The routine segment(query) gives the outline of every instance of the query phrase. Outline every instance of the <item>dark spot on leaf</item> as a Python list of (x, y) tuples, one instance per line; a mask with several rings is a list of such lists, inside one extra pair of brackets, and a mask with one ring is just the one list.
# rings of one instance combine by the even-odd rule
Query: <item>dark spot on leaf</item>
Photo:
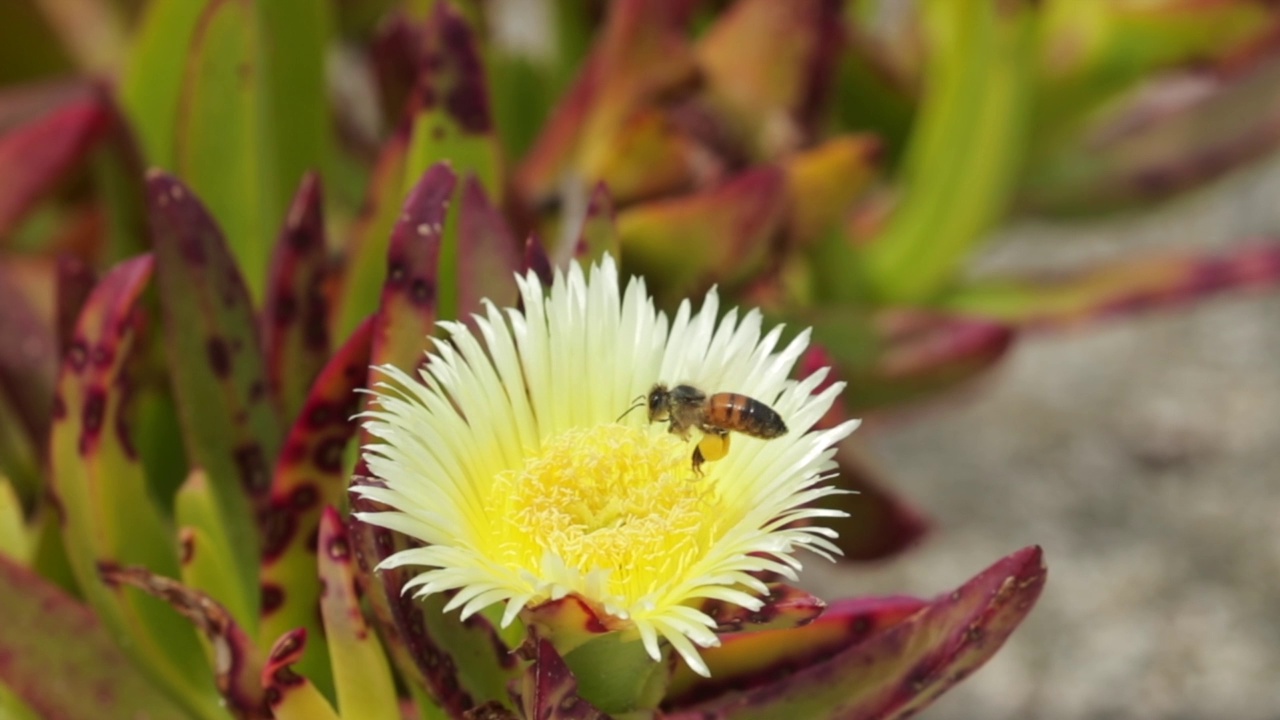
[(442, 38), (445, 51), (453, 61), (456, 75), (445, 99), (445, 108), (466, 132), (477, 134), (487, 133), (490, 129), (490, 113), (485, 87), (484, 72), (475, 40), (467, 24), (459, 18), (447, 17), (441, 24)]
[(296, 531), (296, 517), (289, 508), (274, 506), (265, 511), (261, 517), (261, 525), (263, 534), (262, 543), (262, 556), (264, 563), (273, 562), (284, 552)]
[(195, 554), (195, 547), (194, 536), (187, 534), (182, 537), (180, 543), (180, 564), (184, 566), (189, 565), (193, 559)]
[(263, 583), (260, 589), (260, 593), (261, 613), (264, 617), (273, 613), (279, 609), (284, 603), (285, 595), (284, 590), (278, 585), (271, 583)]
[(290, 494), (289, 501), (290, 506), (297, 512), (301, 512), (311, 508), (318, 502), (319, 495), (314, 486), (308, 483), (299, 486)]
[(95, 441), (101, 430), (105, 412), (106, 398), (102, 388), (89, 388), (82, 411), (82, 429), (80, 441), (80, 450), (82, 454), (87, 452), (91, 443)]
[(396, 256), (389, 259), (389, 263), (386, 284), (389, 287), (397, 287), (403, 284), (408, 272), (405, 258)]
[(347, 442), (346, 437), (334, 437), (327, 439), (319, 444), (314, 452), (312, 460), (316, 467), (326, 472), (335, 473), (341, 470), (342, 458)]
[(52, 416), (55, 421), (59, 421), (65, 419), (66, 415), (66, 404), (62, 394), (59, 392), (55, 394), (53, 399)]
[(270, 481), (265, 455), (262, 446), (255, 444), (243, 445), (235, 451), (235, 460), (240, 476), (242, 487), (254, 494), (259, 494), (263, 492), (269, 487)]
[(414, 305), (421, 306), (426, 306), (431, 304), (435, 298), (436, 290), (433, 282), (429, 278), (414, 278), (410, 288), (409, 295), (409, 299)]
[(206, 356), (213, 373), (219, 378), (225, 379), (231, 373), (231, 353), (225, 340), (217, 335), (206, 340)]
[(307, 421), (310, 428), (315, 429), (322, 429), (339, 417), (335, 407), (331, 404), (323, 402), (316, 402), (307, 410)]

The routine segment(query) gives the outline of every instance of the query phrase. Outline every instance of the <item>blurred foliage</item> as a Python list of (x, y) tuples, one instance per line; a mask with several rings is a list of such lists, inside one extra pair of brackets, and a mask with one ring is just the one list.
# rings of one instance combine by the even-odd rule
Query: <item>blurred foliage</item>
[[(1280, 245), (1265, 239), (1211, 256), (1127, 257), (1050, 276), (977, 276), (969, 266), (997, 227), (1021, 213), (1057, 219), (1144, 208), (1263, 155), (1280, 140), (1280, 10), (1252, 0), (733, 0), (503, 0), (37, 0), (0, 5), (0, 570), (9, 593), (0, 593), (0, 672), (0, 715), (19, 717), (126, 717), (143, 707), (154, 717), (386, 717), (403, 710), (426, 717), (590, 717), (590, 699), (549, 644), (402, 597), (405, 573), (370, 570), (405, 539), (346, 519), (357, 432), (350, 419), (369, 364), (415, 365), (437, 320), (467, 317), (484, 297), (514, 302), (513, 272), (550, 271), (612, 252), (670, 308), (716, 283), (731, 302), (762, 307), (774, 320), (815, 332), (804, 372), (828, 366), (849, 385), (829, 424), (931, 398), (994, 367), (1021, 333), (1187, 303), (1230, 289), (1274, 287), (1280, 275)], [(801, 590), (778, 590), (779, 625), (727, 636), (710, 682), (675, 668), (661, 708), (673, 717), (902, 716), (921, 707), (993, 654), (1033, 604), (1045, 577), (1038, 549), (1008, 556), (951, 595), (932, 602), (901, 597), (842, 601), (815, 622)], [(841, 546), (850, 561), (882, 559), (920, 539), (929, 522), (897, 497), (855, 438), (840, 447), (838, 484), (862, 493), (841, 498)], [(801, 666), (842, 678), (815, 689), (803, 678), (769, 686), (775, 668)]]

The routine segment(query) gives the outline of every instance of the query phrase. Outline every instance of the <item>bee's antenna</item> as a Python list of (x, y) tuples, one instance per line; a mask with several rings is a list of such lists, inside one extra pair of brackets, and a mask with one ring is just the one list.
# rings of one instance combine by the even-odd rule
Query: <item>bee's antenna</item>
[(633, 404), (621, 415), (615, 420), (615, 423), (619, 422), (634, 410), (644, 406), (645, 402), (645, 396), (642, 394), (633, 400)]

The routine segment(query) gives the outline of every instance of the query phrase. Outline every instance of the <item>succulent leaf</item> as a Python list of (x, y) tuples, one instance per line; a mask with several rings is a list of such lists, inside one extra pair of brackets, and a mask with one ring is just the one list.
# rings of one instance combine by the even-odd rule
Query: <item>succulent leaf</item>
[(297, 627), (308, 630), (310, 649), (299, 661), (299, 670), (321, 689), (330, 689), (330, 654), (316, 609), (322, 587), (316, 573), (316, 540), (323, 508), (342, 505), (346, 499), (347, 463), (344, 453), (357, 429), (351, 419), (358, 408), (357, 388), (363, 387), (368, 370), (372, 337), (372, 321), (365, 321), (330, 360), (318, 377), (285, 441), (275, 471), (267, 510), (263, 519), (264, 539), (259, 579), (262, 603), (258, 646), (266, 648), (279, 636)]
[(276, 408), (268, 395), (265, 365), (253, 306), (243, 279), (216, 223), (190, 189), (172, 177), (154, 170), (148, 178), (149, 205), (155, 237), (156, 268), (164, 322), (166, 348), (186, 445), (193, 463), (205, 469), (218, 505), (224, 535), (229, 538), (247, 607), (258, 607), (256, 572), (260, 536), (256, 526), (244, 520), (266, 509), (271, 482), (270, 464), (279, 451), (281, 427)]
[(15, 127), (7, 128), (0, 137), (0, 242), (12, 235), (20, 222), (40, 199), (75, 166), (85, 161), (89, 152), (105, 135), (110, 126), (109, 104), (99, 91), (90, 90), (70, 98), (46, 112)]
[[(681, 719), (837, 717), (861, 720), (907, 718), (932, 702), (937, 696), (981, 666), (999, 647), (1035, 604), (1047, 576), (1040, 548), (1031, 546), (1003, 559), (952, 592), (935, 599), (902, 620), (852, 642), (829, 655), (812, 658), (800, 668), (787, 664), (792, 670), (778, 680), (732, 690), (718, 696), (684, 705), (665, 717)], [(819, 620), (802, 629), (776, 632), (778, 637), (820, 629), (827, 623), (837, 623), (849, 633), (861, 627), (850, 614), (858, 611), (856, 600), (853, 607), (834, 606)], [(913, 601), (893, 599), (894, 606), (910, 608)], [(731, 652), (728, 642), (715, 652)], [(780, 678), (776, 664), (769, 675)], [(745, 636), (760, 641), (762, 633)], [(742, 657), (744, 648), (736, 648), (735, 656)]]
[(362, 321), (377, 310), (387, 267), (386, 258), (391, 234), (405, 197), (404, 189), (406, 158), (409, 139), (407, 125), (395, 132), (383, 145), (378, 154), (369, 182), (362, 210), (349, 235), (345, 250), (345, 266), (337, 281), (334, 305), (334, 318), (331, 337), (348, 337)]
[(751, 156), (760, 159), (774, 158), (807, 144), (815, 128), (820, 100), (826, 96), (840, 41), (841, 4), (819, 0), (779, 3), (768, 0), (741, 0), (725, 11), (698, 41), (697, 54), (708, 99), (728, 120), (740, 145), (747, 147)]
[(46, 280), (52, 280), (47, 267), (25, 267), (16, 263), (0, 268), (0, 337), (22, 340), (0, 344), (0, 414), (13, 416), (4, 418), (6, 427), (0, 431), (0, 473), (9, 475), (17, 484), (25, 503), (32, 507), (38, 494), (40, 454), (48, 439), (58, 355), (57, 341), (47, 309), (49, 292), (39, 293), (39, 285), (30, 284), (30, 275), (35, 272)]
[(458, 300), (458, 318), (467, 318), (472, 313), (482, 311), (481, 300), (487, 298), (502, 308), (513, 305), (517, 296), (513, 276), (521, 270), (521, 253), (515, 237), (499, 210), (490, 203), (483, 186), (475, 176), (469, 176), (463, 186), (458, 213), (458, 261), (457, 270)]
[(361, 599), (356, 582), (353, 551), (342, 518), (332, 507), (327, 507), (321, 518), (318, 543), (319, 572), (324, 589), (319, 601), (333, 668), (340, 714), (347, 718), (389, 718), (398, 715), (398, 706), (391, 668), (376, 635), (367, 624), (361, 608)]
[(1267, 290), (1280, 284), (1280, 245), (1268, 239), (1223, 252), (1150, 255), (1125, 259), (1054, 275), (996, 277), (975, 281), (940, 300), (943, 305), (956, 312), (1036, 329), (1069, 327), (1148, 311), (1177, 307), (1228, 292)]
[(263, 334), (269, 389), (282, 417), (291, 422), (302, 407), (312, 383), (329, 357), (328, 307), (325, 291), (328, 260), (320, 179), (315, 173), (308, 173), (303, 179), (288, 213), (274, 251), (263, 313)]
[(716, 282), (739, 282), (764, 265), (769, 242), (783, 220), (786, 198), (784, 173), (775, 167), (761, 167), (743, 173), (720, 186), (696, 194), (651, 202), (627, 208), (618, 214), (617, 224), (622, 256), (632, 270), (646, 274), (658, 297), (668, 301), (685, 296)]
[(224, 701), (223, 706), (238, 720), (271, 720), (261, 682), (263, 663), (249, 637), (225, 608), (208, 595), (191, 589), (169, 578), (158, 575), (143, 567), (103, 567), (99, 570), (103, 581), (113, 587), (130, 586), (167, 603), (202, 632), (211, 645), (216, 685)]
[(523, 652), (531, 664), (520, 678), (518, 694), (520, 706), (524, 717), (551, 720), (603, 720), (609, 717), (578, 695), (576, 679), (552, 644), (547, 639), (533, 638)]
[[(884, 232), (862, 251), (857, 262), (876, 297), (888, 301), (915, 302), (927, 300), (952, 281), (959, 266), (1006, 207), (1021, 161), (1022, 140), (1029, 113), (1035, 3), (1024, 0), (997, 2), (990, 0), (931, 0), (921, 5), (923, 27), (929, 47), (926, 74), (928, 81), (905, 160), (902, 182), (906, 189)], [(847, 300), (855, 299), (860, 289), (847, 280), (854, 260), (828, 264), (831, 277), (825, 284), (832, 296)]]
[(905, 621), (928, 604), (925, 600), (903, 596), (889, 596), (836, 601), (814, 622), (797, 628), (762, 632), (748, 632), (722, 635), (721, 646), (703, 652), (712, 674), (709, 678), (696, 674), (681, 663), (675, 667), (663, 709), (676, 712), (741, 690), (766, 687), (791, 673), (824, 661), (865, 641), (870, 637)]
[(720, 633), (753, 632), (757, 631), (787, 629), (806, 625), (822, 614), (826, 607), (826, 603), (810, 593), (783, 583), (769, 583), (769, 593), (760, 597), (763, 607), (753, 611), (729, 602), (718, 600), (707, 600), (700, 609), (716, 620), (715, 632)]
[[(46, 720), (89, 720), (106, 717), (148, 717), (156, 720), (189, 718), (194, 716), (170, 700), (129, 661), (91, 608), (81, 604), (51, 583), (0, 552), (0, 585), (6, 590), (0, 594), (0, 658), (0, 683), (17, 694), (37, 716)], [(211, 712), (196, 717), (218, 717)], [(6, 710), (0, 701), (0, 715)]]
[[(504, 683), (515, 670), (515, 662), (493, 624), (479, 614), (460, 624), (454, 614), (447, 617), (440, 611), (447, 599), (436, 597), (423, 603), (401, 592), (411, 573), (403, 569), (372, 570), (378, 563), (408, 543), (403, 536), (356, 521), (352, 523), (351, 536), (360, 563), (361, 579), (372, 609), (400, 671), (426, 686), (434, 699), (447, 713), (459, 714), (490, 701), (509, 703)], [(380, 309), (373, 322), (372, 365), (393, 364), (410, 372), (423, 360), (437, 316), (436, 294), (441, 236), (456, 181), (453, 171), (439, 163), (428, 170), (407, 198), (392, 234), (387, 259), (387, 271)], [(370, 500), (354, 499), (352, 508), (363, 511), (376, 509)], [(370, 482), (361, 462), (355, 472), (356, 482)], [(381, 380), (375, 369), (370, 383)]]
[[(308, 634), (305, 629), (299, 628), (280, 637), (272, 647), (262, 671), (261, 681), (267, 706), (273, 720), (339, 720), (339, 716), (325, 698), (306, 677), (295, 672), (293, 667), (306, 652)], [(348, 717), (395, 717), (385, 713), (384, 715), (348, 715)]]
[(240, 579), (227, 537), (223, 534), (215, 497), (204, 472), (198, 469), (191, 473), (178, 492), (175, 501), (175, 520), (179, 530), (181, 578), (187, 586), (215, 597), (224, 598), (223, 603), (237, 620), (253, 619), (256, 609), (247, 605), (239, 586)]
[(127, 593), (99, 581), (98, 568), (138, 564), (177, 575), (178, 565), (174, 539), (149, 495), (143, 470), (136, 455), (131, 430), (122, 415), (130, 386), (124, 370), (136, 333), (138, 298), (151, 276), (153, 263), (149, 256), (122, 263), (107, 274), (86, 303), (59, 373), (51, 445), (51, 485), (61, 511), (63, 540), (80, 588), (107, 628), (150, 679), (195, 717), (217, 718), (220, 710), (204, 664), (190, 659), (201, 656), (197, 639), (185, 623), (151, 599)]

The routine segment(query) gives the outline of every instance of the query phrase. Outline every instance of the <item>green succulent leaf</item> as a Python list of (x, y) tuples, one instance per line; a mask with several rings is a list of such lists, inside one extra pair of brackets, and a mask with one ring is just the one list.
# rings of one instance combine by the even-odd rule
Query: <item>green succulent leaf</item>
[(150, 279), (153, 263), (149, 256), (120, 264), (106, 275), (86, 304), (59, 373), (51, 444), (52, 488), (61, 506), (63, 541), (80, 588), (109, 631), (136, 662), (140, 670), (195, 718), (219, 718), (221, 712), (197, 638), (183, 621), (154, 600), (128, 593), (99, 581), (99, 568), (138, 564), (175, 575), (179, 572), (174, 537), (149, 495), (143, 470), (135, 453), (131, 429), (123, 419), (128, 387), (126, 369), (136, 332), (138, 298)]
[(250, 521), (266, 504), (271, 482), (270, 467), (280, 447), (280, 421), (267, 391), (265, 366), (253, 306), (242, 277), (217, 225), (191, 190), (172, 177), (154, 170), (148, 180), (149, 205), (155, 236), (156, 267), (164, 322), (166, 347), (187, 449), (194, 464), (204, 469), (217, 502), (222, 532), (228, 539), (240, 577), (239, 591), (245, 601), (236, 606), (258, 607), (257, 573), (259, 538), (255, 522)]
[(356, 583), (355, 558), (342, 517), (330, 507), (325, 510), (320, 523), (318, 546), (319, 572), (325, 589), (319, 601), (326, 635), (330, 647), (340, 713), (344, 718), (381, 718), (397, 716), (399, 711), (392, 671), (377, 635), (367, 625), (361, 607), (361, 596)]
[(584, 267), (599, 261), (606, 253), (617, 258), (621, 253), (614, 207), (609, 188), (605, 183), (598, 183), (592, 191), (587, 206), (581, 229), (578, 250), (575, 254)]
[(365, 322), (353, 334), (322, 370), (284, 443), (274, 476), (266, 519), (259, 581), (263, 602), (258, 645), (266, 650), (276, 638), (295, 628), (305, 628), (310, 639), (308, 652), (299, 659), (299, 670), (325, 693), (332, 693), (331, 657), (316, 606), (321, 596), (322, 582), (316, 572), (316, 538), (323, 508), (345, 504), (349, 469), (344, 454), (357, 428), (352, 419), (359, 407), (357, 389), (363, 386), (368, 373), (372, 336), (372, 321)]
[(246, 605), (243, 593), (239, 592), (240, 575), (237, 570), (227, 538), (222, 531), (215, 496), (203, 471), (193, 471), (177, 493), (175, 505), (175, 518), (178, 525), (181, 551), (181, 578), (187, 586), (221, 599), (234, 618), (252, 618), (256, 609)]
[(1027, 0), (928, 0), (921, 5), (923, 28), (929, 48), (924, 92), (901, 177), (901, 196), (886, 227), (855, 259), (848, 257), (823, 264), (827, 296), (852, 301), (861, 290), (853, 273), (857, 265), (875, 297), (887, 302), (918, 302), (928, 300), (951, 282), (963, 262), (1008, 205), (1021, 161), (1030, 106), (1034, 43), (1034, 3)]
[[(0, 685), (6, 686), (38, 717), (48, 720), (92, 720), (105, 717), (185, 720), (192, 717), (219, 717), (212, 712), (196, 715), (174, 703), (129, 661), (91, 608), (81, 604), (51, 583), (0, 552), (0, 609), (4, 622), (0, 624)], [(10, 718), (5, 702), (0, 699), (0, 714)]]
[(178, 171), (204, 199), (222, 226), (254, 299), (262, 299), (272, 237), (281, 224), (293, 189), (308, 169), (328, 166), (330, 134), (324, 78), (324, 51), (331, 29), (327, 3), (298, 0), (247, 2), (235, 0), (157, 2), (144, 23), (124, 88), (125, 102), (140, 127), (151, 163)]
[(387, 252), (391, 234), (405, 197), (404, 184), (408, 138), (408, 128), (401, 128), (385, 142), (379, 152), (369, 183), (362, 210), (349, 235), (345, 250), (345, 269), (338, 279), (335, 294), (332, 337), (348, 337), (362, 321), (377, 310), (385, 277)]

